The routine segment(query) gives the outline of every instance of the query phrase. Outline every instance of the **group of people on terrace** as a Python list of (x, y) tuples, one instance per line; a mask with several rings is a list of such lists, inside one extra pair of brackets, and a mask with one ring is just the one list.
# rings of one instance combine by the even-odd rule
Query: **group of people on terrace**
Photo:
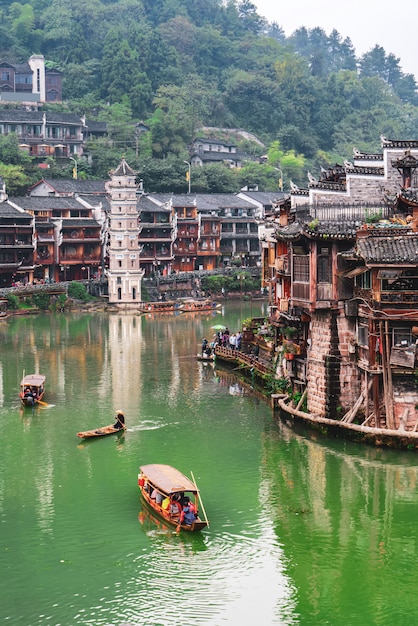
[(242, 333), (239, 331), (235, 333), (231, 333), (227, 326), (224, 330), (220, 330), (214, 334), (211, 343), (205, 338), (203, 339), (201, 349), (202, 356), (210, 356), (214, 350), (217, 345), (224, 347), (228, 347), (234, 350), (240, 350), (242, 342)]

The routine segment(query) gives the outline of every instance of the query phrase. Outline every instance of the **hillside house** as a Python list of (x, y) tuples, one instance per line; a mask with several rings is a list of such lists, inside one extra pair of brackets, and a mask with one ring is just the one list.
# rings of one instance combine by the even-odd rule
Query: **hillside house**
[(214, 163), (220, 163), (232, 168), (241, 168), (244, 160), (253, 160), (253, 157), (239, 151), (236, 145), (229, 143), (223, 142), (214, 138), (208, 138), (198, 137), (193, 142), (189, 150), (190, 160), (191, 166), (202, 166)]
[(43, 55), (32, 55), (29, 59), (27, 63), (19, 64), (12, 64), (6, 61), (0, 61), (0, 102), (31, 105), (35, 106), (39, 104), (47, 103), (62, 102), (62, 83), (63, 73), (59, 70), (55, 68), (49, 68), (45, 66), (45, 61)]

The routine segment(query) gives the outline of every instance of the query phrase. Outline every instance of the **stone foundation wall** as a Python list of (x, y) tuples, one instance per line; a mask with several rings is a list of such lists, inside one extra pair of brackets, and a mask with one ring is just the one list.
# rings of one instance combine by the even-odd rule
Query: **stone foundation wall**
[(354, 355), (350, 354), (349, 349), (353, 335), (352, 325), (348, 319), (338, 311), (327, 311), (314, 314), (311, 324), (311, 344), (308, 355), (308, 372), (307, 376), (308, 396), (308, 412), (333, 419), (341, 417), (356, 400), (360, 392), (360, 382), (355, 364)]

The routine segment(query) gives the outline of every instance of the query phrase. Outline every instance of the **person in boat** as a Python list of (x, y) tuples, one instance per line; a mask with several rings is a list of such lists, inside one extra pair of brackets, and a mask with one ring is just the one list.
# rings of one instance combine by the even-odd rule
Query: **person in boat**
[(181, 506), (182, 507), (186, 506), (189, 501), (189, 498), (183, 493), (185, 492), (181, 492), (179, 493), (174, 495), (173, 498), (175, 500), (179, 502)]
[(180, 524), (192, 525), (197, 517), (196, 509), (193, 503), (187, 498), (185, 505), (182, 510), (180, 516)]
[(208, 341), (205, 337), (202, 342), (201, 351), (201, 356), (203, 357), (206, 353), (208, 346)]
[(180, 515), (182, 510), (182, 507), (179, 501), (179, 500), (174, 497), (170, 498), (169, 513), (172, 515)]
[(156, 489), (155, 488), (151, 494), (151, 499), (154, 499), (157, 504), (161, 505), (164, 499), (164, 496)]
[(26, 403), (33, 404), (34, 402), (34, 395), (31, 388), (30, 387), (26, 387), (24, 391), (24, 398), (26, 402)]
[(119, 410), (118, 410), (116, 414), (116, 421), (114, 425), (113, 424), (113, 428), (120, 430), (124, 428), (125, 426), (125, 419), (123, 411)]
[(169, 509), (170, 503), (170, 498), (168, 495), (167, 497), (163, 499), (162, 504), (162, 509), (166, 511)]

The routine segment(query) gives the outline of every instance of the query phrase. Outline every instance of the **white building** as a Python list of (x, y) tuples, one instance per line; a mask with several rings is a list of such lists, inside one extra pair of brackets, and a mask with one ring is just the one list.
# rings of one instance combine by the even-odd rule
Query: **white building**
[(116, 305), (121, 309), (136, 310), (141, 300), (141, 283), (144, 272), (140, 267), (140, 257), (141, 247), (139, 243), (139, 236), (140, 230), (135, 178), (136, 174), (123, 159), (114, 171), (110, 172), (111, 180), (109, 185), (110, 201), (109, 226), (109, 264), (108, 277), (109, 303)]

